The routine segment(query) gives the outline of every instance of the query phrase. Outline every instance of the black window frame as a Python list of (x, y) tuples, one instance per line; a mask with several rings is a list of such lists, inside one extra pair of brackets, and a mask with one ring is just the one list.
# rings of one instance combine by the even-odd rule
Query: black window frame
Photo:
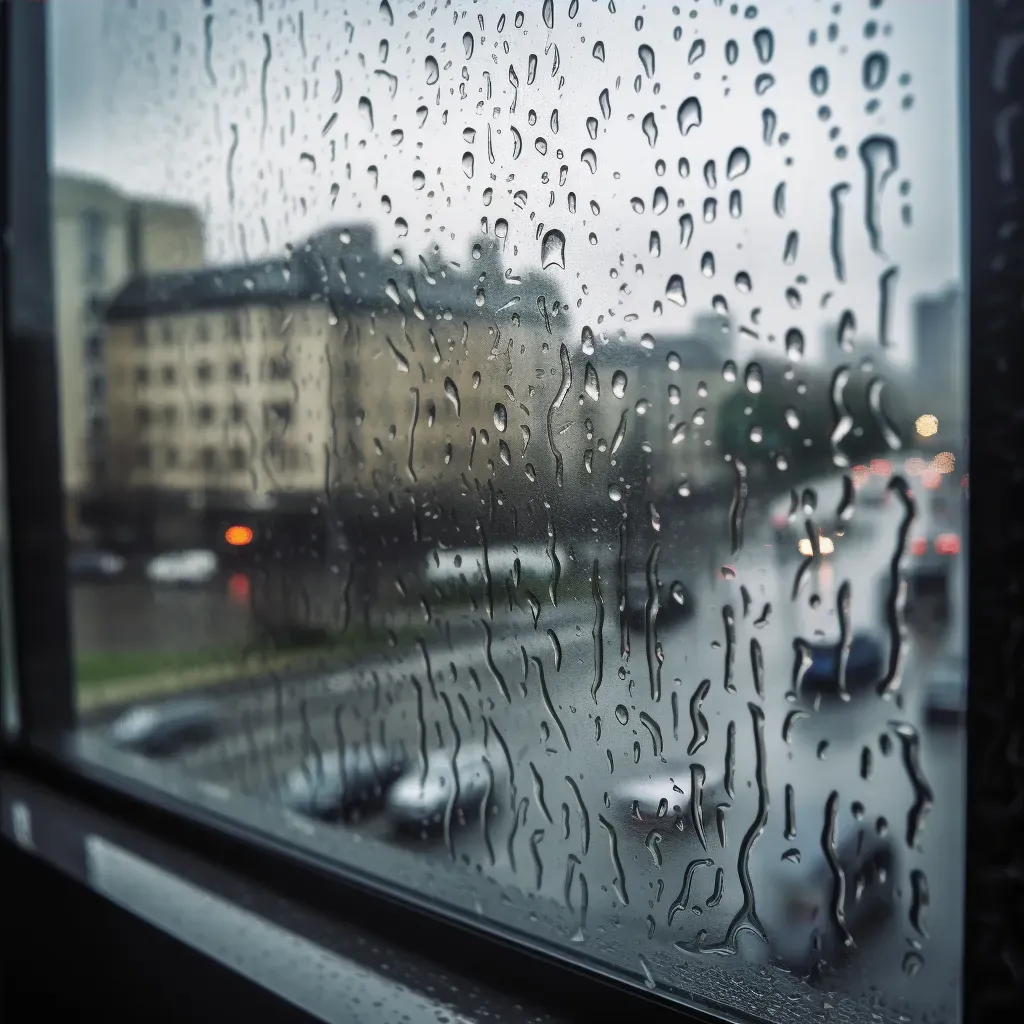
[[(330, 903), (341, 922), (365, 922), (385, 945), (416, 950), (420, 955), (499, 989), (512, 983), (556, 1007), (559, 989), (591, 1015), (616, 1006), (642, 1014), (658, 996), (601, 981), (599, 971), (533, 953), (516, 941), (397, 900), (366, 880), (303, 856), (136, 781), (76, 761), (69, 741), (75, 722), (61, 475), (47, 151), (46, 7), (36, 2), (13, 0), (0, 4), (0, 234), (5, 250), (0, 266), (0, 366), (8, 503), (11, 634), (20, 725), (11, 735), (0, 730), (0, 769), (105, 813), (133, 829), (216, 862), (221, 869), (308, 901)], [(1019, 919), (1019, 865), (1024, 862), (1024, 762), (1017, 747), (1018, 723), (1024, 720), (1024, 660), (1019, 655), (1024, 599), (1010, 566), (1024, 562), (1024, 475), (1016, 471), (1024, 448), (1024, 354), (1018, 342), (1024, 330), (1024, 231), (1024, 131), (1019, 110), (1024, 101), (1024, 11), (1020, 5), (982, 0), (961, 6), (966, 97), (963, 149), (970, 166), (967, 174), (971, 481), (966, 867), (963, 998), (968, 1021), (1007, 1019), (1023, 1004), (1015, 965), (1024, 961), (1024, 940)]]

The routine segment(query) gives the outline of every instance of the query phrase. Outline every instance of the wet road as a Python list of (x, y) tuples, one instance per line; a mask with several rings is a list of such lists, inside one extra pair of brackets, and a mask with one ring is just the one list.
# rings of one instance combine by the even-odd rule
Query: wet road
[[(224, 732), (218, 740), (179, 759), (185, 772), (223, 787), (273, 800), (290, 772), (318, 753), (374, 739), (403, 752), (414, 770), (423, 755), (484, 742), (495, 779), (488, 811), (431, 838), (398, 839), (379, 815), (357, 826), (369, 837), (409, 847), (416, 857), (454, 858), (489, 878), (570, 908), (590, 932), (614, 921), (621, 937), (632, 932), (654, 978), (670, 979), (682, 945), (719, 943), (745, 911), (743, 873), (748, 872), (772, 944), (800, 960), (810, 956), (813, 926), (794, 925), (772, 893), (806, 890), (824, 919), (837, 883), (822, 842), (834, 812), (837, 834), (852, 827), (876, 833), (883, 818), (895, 860), (896, 903), (879, 934), (850, 920), (856, 951), (827, 971), (822, 984), (855, 993), (878, 989), (887, 1007), (929, 1005), (938, 1020), (955, 1019), (951, 1002), (960, 958), (963, 736), (956, 730), (925, 727), (921, 705), (934, 658), (956, 639), (908, 633), (899, 699), (882, 700), (872, 691), (847, 702), (790, 695), (794, 637), (838, 639), (843, 625), (891, 644), (884, 603), (891, 551), (864, 538), (812, 568), (792, 599), (799, 560), (774, 546), (774, 537), (753, 536), (738, 556), (722, 546), (706, 558), (716, 569), (686, 580), (699, 597), (690, 619), (670, 621), (669, 570), (660, 589), (664, 604), (648, 630), (642, 611), (624, 631), (615, 604), (616, 550), (600, 549), (564, 561), (562, 604), (521, 602), (511, 613), (501, 600), (486, 604), (424, 627), (421, 640), (356, 669), (234, 690), (223, 700)], [(657, 842), (635, 813), (656, 814), (655, 793), (680, 810), (681, 827), (664, 827)], [(685, 562), (667, 544), (658, 551), (662, 568)], [(697, 776), (705, 777), (700, 800), (689, 800)], [(584, 568), (599, 558), (598, 587)], [(761, 793), (767, 797), (763, 830), (758, 832)], [(745, 955), (759, 955), (743, 936), (738, 940)]]

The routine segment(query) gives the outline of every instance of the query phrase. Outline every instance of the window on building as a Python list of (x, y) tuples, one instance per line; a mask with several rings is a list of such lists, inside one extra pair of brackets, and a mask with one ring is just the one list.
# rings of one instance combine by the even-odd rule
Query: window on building
[(148, 366), (144, 365), (140, 365), (135, 367), (134, 374), (134, 379), (136, 384), (141, 386), (148, 385), (150, 380), (150, 371)]
[(106, 256), (108, 232), (108, 220), (102, 212), (90, 209), (83, 212), (81, 220), (82, 256), (85, 280), (87, 284), (98, 286), (105, 284), (107, 267)]
[(165, 456), (164, 460), (166, 468), (171, 469), (178, 468), (180, 461), (180, 452), (177, 447), (171, 446), (165, 449)]
[(292, 368), (289, 360), (284, 357), (279, 356), (269, 358), (267, 362), (267, 375), (269, 379), (275, 381), (288, 380), (291, 378)]
[(211, 363), (207, 361), (202, 361), (196, 365), (195, 371), (197, 380), (201, 383), (208, 383), (212, 381), (213, 377), (213, 367)]
[(102, 359), (104, 348), (103, 336), (98, 333), (92, 333), (86, 336), (85, 345), (86, 359), (94, 361)]
[(149, 338), (148, 329), (148, 324), (144, 321), (139, 321), (134, 325), (133, 339), (136, 347), (145, 347), (148, 343)]
[(266, 430), (273, 432), (279, 432), (291, 425), (293, 409), (291, 402), (282, 401), (264, 404), (264, 415)]
[(161, 370), (161, 376), (162, 382), (166, 385), (172, 385), (176, 382), (177, 376), (177, 371), (175, 366), (171, 365), (164, 365)]
[(231, 360), (228, 366), (228, 371), (229, 379), (234, 382), (241, 382), (244, 378), (244, 362), (241, 360)]
[(178, 423), (179, 415), (178, 407), (173, 405), (166, 405), (163, 410), (163, 419), (166, 426), (173, 426)]
[(217, 450), (211, 446), (205, 446), (200, 449), (200, 462), (201, 468), (205, 471), (211, 471), (216, 469), (218, 461), (217, 454)]
[(164, 344), (172, 344), (174, 340), (174, 336), (173, 323), (169, 318), (165, 318), (160, 324), (161, 339)]
[(226, 318), (226, 333), (228, 338), (232, 340), (241, 340), (243, 335), (241, 315), (237, 312), (228, 314)]
[(245, 407), (243, 403), (239, 402), (233, 402), (230, 407), (230, 421), (234, 424), (242, 424), (245, 420)]
[(148, 445), (138, 445), (135, 451), (135, 459), (136, 467), (142, 469), (149, 469), (152, 464), (152, 448)]
[(138, 406), (135, 410), (135, 422), (138, 427), (147, 427), (152, 421), (152, 409), (148, 406)]
[(237, 471), (245, 469), (248, 464), (248, 458), (245, 449), (238, 446), (233, 446), (229, 451), (229, 465), (232, 470)]
[(210, 338), (210, 334), (209, 323), (205, 317), (200, 317), (197, 322), (196, 329), (196, 337), (199, 342), (209, 342)]
[(106, 394), (106, 378), (100, 374), (93, 374), (88, 379), (88, 394), (91, 401), (102, 401)]
[(214, 421), (215, 417), (214, 405), (207, 403), (201, 403), (196, 408), (196, 417), (199, 424), (205, 426), (211, 425)]

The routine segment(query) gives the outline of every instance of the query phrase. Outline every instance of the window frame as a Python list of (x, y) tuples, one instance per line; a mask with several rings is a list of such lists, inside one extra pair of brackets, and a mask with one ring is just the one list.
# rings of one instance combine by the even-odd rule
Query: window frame
[[(580, 1006), (649, 1008), (650, 994), (615, 983), (607, 987), (596, 968), (531, 954), (525, 945), (388, 897), (379, 886), (249, 833), (235, 823), (174, 799), (139, 782), (75, 760), (67, 742), (75, 721), (61, 472), (47, 152), (46, 5), (23, 0), (0, 3), (0, 224), (5, 253), (0, 266), (0, 381), (9, 532), (10, 632), (0, 640), (13, 654), (19, 727), (0, 736), (0, 764), (95, 808), (103, 808), (127, 825), (204, 855), (243, 878), (247, 874), (274, 889), (303, 892), (314, 902), (327, 893), (342, 920), (371, 919), (385, 943), (402, 941), (429, 959), (445, 962), (447, 941), (476, 980), (522, 979), (523, 987), (544, 995), (566, 986)], [(968, 628), (970, 668), (967, 757), (966, 902), (963, 997), (967, 1020), (991, 1020), (1022, 1006), (1013, 964), (1024, 958), (1024, 944), (1016, 914), (1019, 881), (1008, 865), (1023, 863), (1024, 765), (1017, 751), (1014, 723), (1024, 720), (1024, 660), (1018, 655), (1024, 600), (1007, 565), (1024, 564), (1024, 477), (1012, 471), (1024, 449), (1024, 357), (1018, 341), (1024, 330), (1020, 298), (1024, 268), (1024, 190), (1012, 175), (1024, 176), (1024, 128), (1006, 133), (1013, 111), (1024, 102), (1024, 11), (1014, 4), (982, 0), (962, 5), (963, 151), (969, 164), (965, 197), (969, 316), (971, 500)]]

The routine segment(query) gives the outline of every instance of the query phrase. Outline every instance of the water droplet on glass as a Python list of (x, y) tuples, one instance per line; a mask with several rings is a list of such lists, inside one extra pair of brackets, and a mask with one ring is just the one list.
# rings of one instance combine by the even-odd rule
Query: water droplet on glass
[(647, 78), (649, 79), (653, 77), (655, 70), (655, 55), (653, 50), (648, 44), (642, 44), (638, 50), (638, 55)]
[(371, 101), (366, 96), (361, 96), (358, 102), (358, 108), (359, 112), (365, 119), (372, 132), (374, 125), (373, 110)]
[(472, 58), (474, 50), (474, 39), (471, 33), (467, 32), (463, 34), (463, 41), (465, 57), (468, 60)]
[(581, 160), (587, 167), (591, 173), (596, 173), (597, 165), (597, 158), (593, 149), (587, 148), (581, 154)]
[(604, 63), (605, 57), (605, 48), (602, 41), (597, 41), (594, 45), (592, 52), (593, 58)]
[(887, 79), (889, 67), (889, 58), (884, 52), (875, 51), (865, 56), (862, 68), (862, 79), (864, 87), (872, 92), (882, 87)]
[(713, 277), (715, 272), (715, 263), (713, 254), (707, 250), (701, 257), (701, 271), (705, 277)]
[(594, 343), (594, 334), (590, 327), (585, 325), (582, 329), (581, 334), (581, 343), (584, 354), (590, 355), (594, 353), (595, 348)]
[(764, 95), (775, 83), (774, 76), (768, 73), (761, 73), (755, 80), (755, 91), (757, 95)]
[(651, 148), (654, 148), (658, 137), (658, 129), (653, 112), (648, 112), (644, 117), (642, 123), (642, 129), (646, 137)]
[(630, 201), (631, 207), (636, 214), (643, 214), (645, 210), (645, 205), (643, 201), (640, 197), (633, 197)]
[(623, 725), (628, 723), (629, 716), (628, 709), (622, 704), (618, 704), (615, 709), (615, 716), (618, 722)]
[(654, 257), (659, 257), (661, 254), (661, 243), (659, 234), (655, 231), (651, 231), (649, 239), (649, 254)]
[(820, 65), (812, 69), (810, 76), (810, 86), (812, 91), (815, 96), (822, 96), (827, 92), (829, 85), (829, 77), (828, 70), (823, 66)]
[(752, 287), (751, 279), (748, 273), (744, 271), (739, 271), (735, 277), (735, 285), (740, 292), (749, 293)]
[(425, 58), (426, 84), (431, 85), (436, 84), (439, 79), (439, 68), (437, 60), (433, 56), (429, 55)]
[(505, 406), (501, 403), (496, 403), (493, 412), (493, 419), (496, 429), (503, 434), (507, 428), (507, 411)]
[(545, 233), (542, 242), (542, 251), (541, 255), (542, 269), (554, 266), (564, 269), (565, 265), (565, 236), (560, 230), (552, 229)]
[(756, 362), (751, 362), (747, 367), (745, 373), (745, 383), (748, 391), (753, 394), (757, 394), (761, 392), (763, 384), (763, 374), (760, 364)]
[(688, 55), (688, 63), (691, 65), (703, 57), (706, 50), (706, 44), (702, 38), (697, 38), (691, 45)]
[(466, 151), (462, 158), (462, 166), (464, 173), (467, 178), (472, 178), (474, 173), (474, 157), (472, 152)]
[(456, 385), (450, 377), (446, 377), (443, 385), (446, 396), (454, 406), (457, 416), (461, 416), (461, 404), (458, 390)]
[(737, 378), (737, 367), (735, 362), (731, 360), (727, 360), (723, 365), (722, 374), (724, 380), (729, 383), (735, 382)]
[(658, 186), (655, 191), (652, 203), (652, 209), (655, 214), (660, 215), (664, 213), (668, 206), (668, 196), (666, 191), (663, 187)]
[(802, 359), (804, 354), (804, 334), (797, 328), (791, 328), (786, 332), (785, 341), (785, 348), (787, 357), (793, 361), (798, 361)]
[(612, 391), (614, 396), (619, 399), (623, 399), (627, 386), (627, 376), (625, 372), (621, 370), (616, 370), (613, 375), (612, 380)]
[(700, 102), (697, 97), (691, 96), (680, 104), (677, 114), (677, 121), (680, 132), (685, 136), (692, 128), (702, 125), (702, 110)]
[(739, 52), (738, 44), (735, 40), (731, 39), (727, 41), (725, 49), (725, 54), (727, 62), (731, 65), (735, 63), (738, 58)]
[(598, 376), (596, 370), (592, 364), (588, 362), (585, 369), (584, 386), (584, 391), (592, 400), (597, 401), (600, 399), (600, 389)]
[(418, 191), (423, 189), (425, 186), (425, 174), (421, 171), (418, 170), (413, 172), (412, 179), (414, 189)]
[(737, 147), (733, 149), (728, 158), (726, 175), (729, 180), (733, 180), (743, 175), (748, 171), (750, 164), (750, 156), (748, 151), (743, 147)]
[(685, 307), (687, 302), (686, 297), (683, 279), (680, 275), (672, 275), (666, 285), (665, 294), (666, 298), (681, 307)]
[(554, 24), (554, 7), (553, 0), (544, 0), (542, 12), (544, 23), (548, 29), (552, 29)]
[(667, 365), (670, 371), (677, 372), (680, 370), (681, 364), (680, 358), (676, 352), (673, 351), (668, 353), (666, 359)]
[(773, 56), (774, 48), (774, 39), (771, 30), (765, 28), (761, 28), (756, 31), (754, 35), (754, 43), (758, 58), (762, 64), (766, 64), (770, 62)]
[(685, 604), (685, 597), (686, 595), (685, 588), (680, 581), (674, 581), (671, 585), (670, 590), (670, 594), (672, 598), (677, 604), (681, 606)]
[(619, 502), (622, 498), (622, 491), (619, 485), (615, 484), (610, 484), (608, 488), (608, 494), (610, 499), (614, 502)]

